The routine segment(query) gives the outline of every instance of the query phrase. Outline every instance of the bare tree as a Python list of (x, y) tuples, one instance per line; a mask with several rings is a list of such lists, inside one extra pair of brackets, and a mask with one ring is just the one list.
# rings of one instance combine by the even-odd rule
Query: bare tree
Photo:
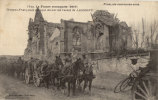
[(155, 40), (155, 44), (158, 43), (158, 34), (157, 32)]
[(150, 44), (150, 37), (148, 36), (145, 37), (146, 41), (146, 45), (145, 43), (147, 50), (149, 48)]
[(144, 19), (142, 17), (142, 36), (141, 47), (142, 49), (144, 42), (145, 34), (145, 30)]
[[(154, 20), (153, 23), (147, 23), (145, 24), (146, 21), (142, 18), (142, 24), (137, 24), (137, 26), (138, 27), (134, 26), (134, 22), (131, 26), (133, 30), (132, 36), (132, 40), (134, 48), (137, 50), (140, 48), (144, 48), (145, 45), (146, 49), (150, 49), (149, 48), (154, 46), (155, 47), (156, 42), (158, 45), (158, 21)], [(141, 33), (139, 30), (140, 28), (142, 31)], [(142, 27), (138, 28), (140, 26), (141, 26), (143, 27), (141, 28)]]
[(155, 43), (154, 39), (154, 35), (155, 36), (157, 28), (158, 28), (158, 24), (156, 20), (154, 20), (154, 23), (151, 23), (150, 28), (150, 38), (151, 44), (155, 44), (154, 41)]
[(132, 41), (135, 48), (137, 51), (139, 44), (139, 37), (138, 39), (139, 32), (137, 30), (133, 30), (132, 35)]

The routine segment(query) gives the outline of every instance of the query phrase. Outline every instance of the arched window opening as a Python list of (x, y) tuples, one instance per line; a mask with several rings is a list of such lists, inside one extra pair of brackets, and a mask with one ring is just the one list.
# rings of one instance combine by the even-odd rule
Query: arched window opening
[(72, 38), (74, 38), (72, 40), (73, 44), (72, 42), (74, 50), (76, 51), (76, 50), (80, 52), (81, 50), (81, 39), (82, 29), (78, 27), (74, 27), (73, 30), (73, 34)]
[(80, 46), (81, 44), (81, 30), (77, 27), (76, 26), (73, 30), (73, 45), (76, 46)]

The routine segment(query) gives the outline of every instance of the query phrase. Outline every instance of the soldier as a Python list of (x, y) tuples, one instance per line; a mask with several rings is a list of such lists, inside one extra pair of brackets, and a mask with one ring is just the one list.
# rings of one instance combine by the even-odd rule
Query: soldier
[(29, 61), (28, 59), (27, 66), (28, 70), (32, 73), (33, 73), (34, 61), (35, 60), (31, 57)]
[(88, 57), (85, 53), (83, 56), (82, 54), (82, 60), (84, 64), (84, 67), (88, 67)]
[(70, 66), (72, 62), (71, 55), (72, 54), (66, 54), (65, 59), (65, 65), (66, 67)]
[(46, 73), (47, 68), (48, 66), (48, 62), (45, 60), (44, 60), (41, 65), (41, 71), (42, 73)]
[(79, 57), (77, 50), (76, 52), (75, 50), (72, 54), (72, 63), (76, 62), (78, 57)]
[(56, 56), (55, 64), (56, 64), (57, 69), (60, 69), (58, 70), (62, 69), (63, 65), (62, 58), (61, 60), (60, 56)]
[(22, 73), (23, 65), (23, 61), (20, 56), (16, 62), (15, 66), (16, 70), (15, 71), (17, 75), (17, 78), (20, 78), (21, 77), (23, 72)]
[(147, 65), (145, 66), (147, 67), (139, 67), (139, 68), (141, 72), (139, 74), (140, 77), (144, 76), (145, 74), (150, 72), (150, 71), (158, 73), (157, 72), (158, 68), (157, 70), (158, 66), (158, 60), (157, 62), (158, 58), (157, 60), (158, 56), (158, 51), (154, 50), (152, 51), (150, 51), (150, 59)]
[(17, 61), (18, 64), (21, 65), (23, 64), (23, 61), (20, 56)]
[(31, 57), (28, 61), (28, 67), (31, 68), (29, 67), (33, 66), (33, 58)]
[(68, 70), (70, 67), (72, 63), (71, 54), (65, 54), (65, 66), (62, 71), (63, 74), (67, 74)]
[(43, 74), (44, 75), (43, 80), (43, 81), (45, 84), (46, 88), (49, 88), (50, 76), (51, 75), (49, 71), (48, 62), (45, 60), (44, 60), (41, 65), (41, 74)]

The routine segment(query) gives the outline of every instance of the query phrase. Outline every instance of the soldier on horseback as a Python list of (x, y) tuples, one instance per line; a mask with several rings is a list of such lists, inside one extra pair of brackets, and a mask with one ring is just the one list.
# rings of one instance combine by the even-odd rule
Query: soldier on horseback
[(83, 54), (82, 57), (82, 61), (84, 65), (84, 68), (88, 67), (88, 62), (89, 64), (88, 59), (88, 58), (86, 54)]
[(68, 74), (69, 71), (67, 70), (69, 70), (72, 63), (72, 61), (71, 54), (67, 54), (69, 53), (65, 54), (65, 65), (62, 71), (62, 74)]
[(71, 55), (72, 54), (66, 54), (65, 57), (65, 66), (70, 66), (72, 62)]
[(61, 57), (60, 59), (60, 55), (58, 56), (56, 56), (55, 65), (57, 70), (61, 70), (63, 67), (63, 63)]
[(88, 84), (89, 88), (89, 91), (91, 91), (91, 89), (92, 81), (95, 77), (93, 73), (93, 64), (92, 64), (90, 59), (88, 59), (88, 55), (84, 54), (83, 56), (82, 54), (82, 62), (84, 63), (83, 72), (83, 73), (79, 80), (79, 87), (82, 81), (84, 81), (84, 85), (83, 89), (84, 91), (87, 86)]

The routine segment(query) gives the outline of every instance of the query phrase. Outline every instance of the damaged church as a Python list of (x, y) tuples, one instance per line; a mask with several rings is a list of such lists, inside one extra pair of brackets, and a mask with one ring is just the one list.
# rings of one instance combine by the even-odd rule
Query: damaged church
[(117, 18), (112, 14), (107, 11), (103, 10), (98, 10), (94, 12), (91, 16), (92, 16), (93, 21), (83, 22), (77, 22), (73, 20), (65, 20), (61, 19), (61, 23), (56, 23), (48, 22), (44, 19), (42, 14), (39, 8), (37, 8), (35, 14), (34, 21), (31, 17), (29, 20), (28, 31), (28, 42), (27, 47), (25, 50), (24, 56), (27, 60), (31, 57), (44, 59), (42, 58), (50, 58), (62, 53), (71, 53), (76, 52), (90, 54), (100, 54), (102, 55), (110, 52), (114, 52), (120, 50), (127, 50), (131, 49), (132, 45), (131, 28), (124, 22), (120, 22), (118, 18)]

